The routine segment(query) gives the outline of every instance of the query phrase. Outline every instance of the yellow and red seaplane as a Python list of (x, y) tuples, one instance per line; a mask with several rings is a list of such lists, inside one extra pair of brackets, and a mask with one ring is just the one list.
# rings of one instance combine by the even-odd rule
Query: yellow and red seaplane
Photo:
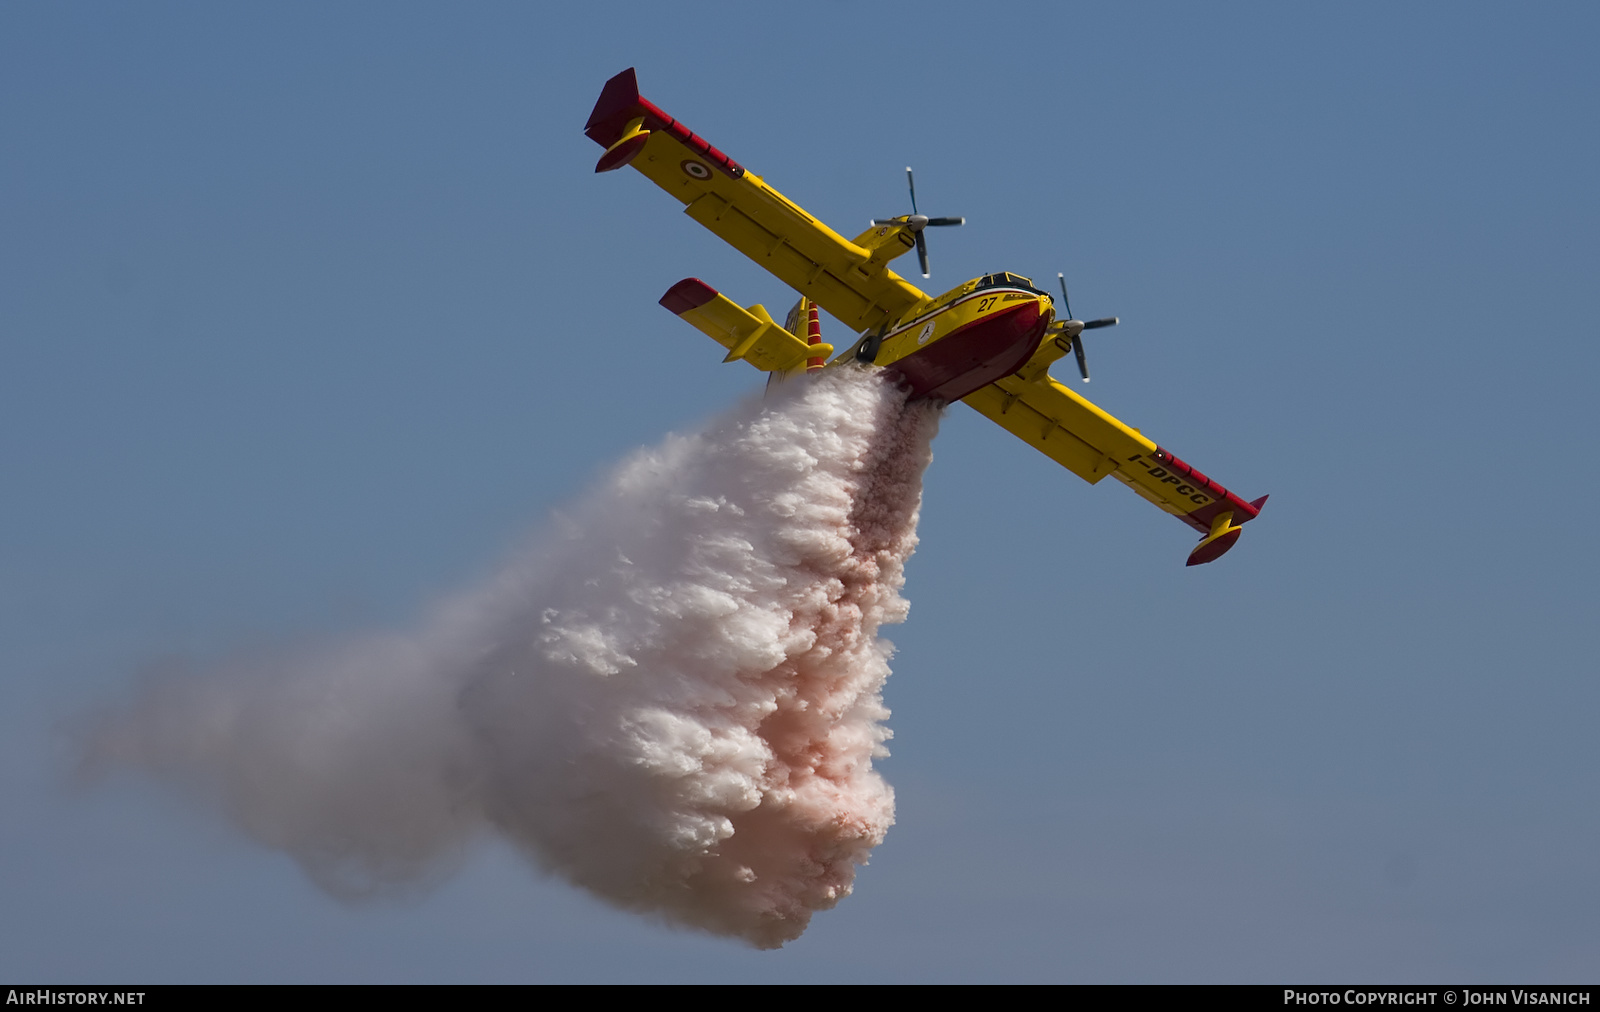
[[(801, 297), (781, 327), (760, 304), (745, 308), (696, 278), (674, 284), (659, 302), (729, 350), (724, 361), (743, 360), (769, 374), (769, 383), (794, 375), (855, 364), (886, 369), (897, 375), (912, 400), (962, 401), (1093, 485), (1109, 475), (1203, 534), (1187, 565), (1210, 563), (1235, 545), (1243, 524), (1257, 517), (1267, 497), (1246, 501), (1051, 377), (1048, 366), (1072, 352), (1085, 382), (1089, 379), (1082, 334), (1118, 323), (1116, 318), (1084, 321), (1073, 319), (1062, 279), (1062, 319), (1051, 295), (1021, 275), (999, 271), (932, 297), (888, 268), (891, 260), (916, 248), (924, 277), (929, 276), (925, 228), (963, 224), (962, 218), (931, 218), (917, 212), (914, 180), (907, 168), (913, 213), (874, 221), (867, 230), (849, 241), (640, 95), (632, 68), (607, 81), (584, 132), (605, 149), (594, 171), (605, 172), (631, 165), (686, 206), (685, 213), (794, 289)], [(859, 335), (843, 353), (821, 341), (819, 307)]]

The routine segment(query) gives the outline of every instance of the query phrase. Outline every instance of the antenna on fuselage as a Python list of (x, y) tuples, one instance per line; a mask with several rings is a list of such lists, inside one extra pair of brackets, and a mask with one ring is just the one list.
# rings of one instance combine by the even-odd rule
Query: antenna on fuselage
[(1064, 332), (1073, 330), (1070, 325), (1076, 323), (1082, 324), (1071, 334), (1070, 341), (1083, 382), (1087, 383), (1090, 379), (1085, 352), (1082, 341), (1082, 332), (1087, 330), (1113, 326), (1119, 322), (1117, 317), (1105, 318), (1085, 322), (1076, 320), (1072, 316), (1067, 288), (1064, 278), (1064, 273), (1058, 272), (1058, 278), (1063, 294), (1063, 305), (1067, 312), (1068, 320), (1053, 325), (1052, 329), (1060, 327)]
[(906, 225), (914, 234), (922, 277), (930, 277), (927, 248), (923, 232), (924, 227), (958, 226), (964, 224), (964, 217), (942, 217), (930, 218), (920, 215), (917, 209), (913, 173), (911, 167), (906, 166), (908, 185), (913, 211), (911, 215), (887, 219), (873, 219), (871, 223), (875, 225)]

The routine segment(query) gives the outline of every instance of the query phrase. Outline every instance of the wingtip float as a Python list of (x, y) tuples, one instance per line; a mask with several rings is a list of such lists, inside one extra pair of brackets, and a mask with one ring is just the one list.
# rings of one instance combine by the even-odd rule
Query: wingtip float
[[(1072, 353), (1085, 383), (1089, 377), (1082, 334), (1118, 323), (1115, 317), (1084, 321), (1073, 318), (1063, 277), (1060, 317), (1053, 296), (1022, 275), (999, 271), (931, 297), (889, 268), (891, 261), (915, 248), (924, 277), (928, 274), (926, 227), (963, 224), (964, 218), (930, 218), (917, 212), (914, 180), (907, 168), (912, 214), (873, 220), (866, 232), (847, 240), (640, 95), (632, 67), (607, 82), (584, 130), (604, 151), (594, 169), (598, 173), (631, 166), (685, 205), (684, 212), (800, 294), (781, 327), (761, 304), (744, 307), (697, 278), (681, 280), (662, 296), (660, 304), (728, 349), (724, 361), (742, 360), (769, 374), (769, 382), (854, 362), (895, 372), (913, 399), (960, 400), (1093, 485), (1109, 475), (1201, 533), (1202, 539), (1187, 557), (1189, 567), (1215, 561), (1235, 545), (1245, 523), (1258, 517), (1267, 496), (1247, 502), (1049, 375), (1050, 364)], [(818, 310), (823, 309), (860, 335), (841, 353), (821, 341)]]

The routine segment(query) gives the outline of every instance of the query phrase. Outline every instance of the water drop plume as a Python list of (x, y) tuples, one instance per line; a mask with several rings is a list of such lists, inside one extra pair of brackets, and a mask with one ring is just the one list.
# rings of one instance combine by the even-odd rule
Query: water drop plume
[(921, 485), (939, 415), (869, 372), (843, 369), (737, 408), (702, 429), (633, 455), (486, 584), (439, 605), (419, 629), (155, 675), (95, 720), (83, 743), (86, 769), (143, 769), (206, 798), (252, 838), (293, 855), (320, 886), (347, 899), (417, 889), (448, 873), (469, 842), (484, 832), (500, 832), (535, 863), (624, 908), (772, 948), (801, 935), (813, 913), (838, 903), (893, 820), (893, 791), (872, 766), (889, 735), (882, 695), (891, 649), (879, 626), (904, 620), (903, 567), (914, 546)]

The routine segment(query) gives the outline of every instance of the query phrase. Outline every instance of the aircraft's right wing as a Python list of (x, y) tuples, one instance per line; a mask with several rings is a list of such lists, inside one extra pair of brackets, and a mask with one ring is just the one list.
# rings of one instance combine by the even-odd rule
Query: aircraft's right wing
[(1247, 502), (1040, 370), (1035, 380), (1010, 375), (967, 396), (964, 402), (1093, 485), (1109, 474), (1206, 536), (1190, 556), (1189, 566), (1212, 561), (1236, 542), (1240, 524), (1256, 518), (1267, 497)]
[(640, 95), (633, 68), (608, 81), (586, 125), (585, 134), (607, 149), (596, 168), (597, 172), (631, 165), (688, 207), (685, 213), (858, 333), (898, 318), (928, 297), (887, 267), (888, 260), (910, 248), (911, 238), (900, 238), (900, 230), (882, 229), (882, 244), (870, 242), (871, 231), (854, 241), (845, 239)]

